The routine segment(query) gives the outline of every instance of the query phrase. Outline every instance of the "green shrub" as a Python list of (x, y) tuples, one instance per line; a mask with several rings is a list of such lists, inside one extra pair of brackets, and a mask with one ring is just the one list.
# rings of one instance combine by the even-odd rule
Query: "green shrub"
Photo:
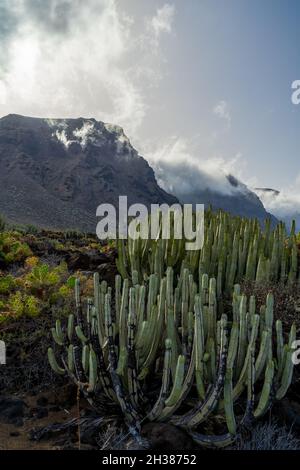
[(0, 232), (0, 257), (4, 262), (5, 264), (9, 264), (22, 261), (26, 258), (32, 255), (32, 251), (26, 243), (24, 243), (17, 239), (18, 235), (16, 233), (12, 233)]
[(66, 263), (62, 263), (54, 268), (49, 267), (49, 265), (45, 264), (39, 264), (33, 267), (31, 272), (26, 276), (26, 280), (30, 284), (32, 288), (38, 289), (57, 285), (60, 281), (62, 277), (67, 273), (67, 267)]
[(75, 288), (76, 278), (75, 276), (70, 276), (67, 281), (66, 284), (69, 288), (73, 289)]
[(38, 233), (39, 231), (39, 230), (36, 226), (29, 224), (25, 226), (24, 232), (28, 234), (32, 234), (34, 235)]
[(41, 311), (41, 307), (40, 303), (38, 299), (32, 295), (28, 295), (19, 291), (10, 296), (8, 302), (9, 311), (13, 314), (15, 318), (19, 318), (23, 316), (31, 317), (35, 317), (39, 315)]
[(27, 275), (27, 280), (30, 284), (32, 288), (37, 289), (57, 284), (59, 280), (59, 275), (54, 271), (56, 270), (51, 270), (49, 266), (45, 264), (41, 264), (43, 265), (38, 265), (33, 267), (32, 271)]
[(22, 295), (20, 291), (19, 291), (14, 294), (12, 294), (9, 298), (8, 305), (9, 309), (16, 317), (20, 317), (23, 315), (24, 311), (24, 305)]
[(30, 317), (34, 317), (38, 316), (41, 312), (41, 307), (37, 298), (31, 295), (30, 296), (26, 296), (24, 300), (24, 312), (26, 316)]
[(2, 277), (0, 277), (0, 294), (6, 294), (8, 293), (15, 287), (16, 283), (15, 279), (13, 276), (9, 275)]

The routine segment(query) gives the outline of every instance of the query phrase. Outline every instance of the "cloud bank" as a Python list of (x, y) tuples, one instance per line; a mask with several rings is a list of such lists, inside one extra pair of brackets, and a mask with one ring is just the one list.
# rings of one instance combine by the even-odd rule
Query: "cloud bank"
[(183, 138), (173, 137), (170, 141), (161, 146), (154, 152), (146, 152), (146, 157), (154, 169), (159, 184), (168, 192), (175, 194), (179, 199), (191, 193), (195, 193), (200, 190), (211, 189), (222, 194), (231, 195), (239, 191), (247, 192), (247, 187), (241, 183), (236, 187), (229, 183), (227, 176), (231, 174), (237, 174), (237, 166), (240, 159), (240, 155), (236, 155), (233, 159), (227, 161), (220, 157), (214, 157), (206, 158), (191, 151), (189, 142)]
[(287, 188), (280, 190), (263, 190), (256, 187), (255, 191), (262, 201), (267, 210), (276, 216), (278, 219), (283, 220), (290, 224), (293, 219), (296, 220), (298, 230), (300, 230), (300, 177), (299, 175), (294, 184)]
[[(134, 134), (142, 123), (147, 110), (147, 91), (160, 77), (161, 58), (157, 51), (160, 45), (161, 35), (171, 33), (175, 9), (167, 3), (153, 12), (153, 16), (145, 19), (148, 25), (147, 31), (137, 33), (134, 20), (122, 11), (119, 2), (112, 0), (2, 0), (0, 4), (0, 38), (2, 46), (0, 54), (0, 114), (4, 115), (12, 112), (21, 114), (45, 117), (92, 117), (124, 126), (129, 134)], [(150, 42), (153, 46), (145, 48), (145, 44)]]

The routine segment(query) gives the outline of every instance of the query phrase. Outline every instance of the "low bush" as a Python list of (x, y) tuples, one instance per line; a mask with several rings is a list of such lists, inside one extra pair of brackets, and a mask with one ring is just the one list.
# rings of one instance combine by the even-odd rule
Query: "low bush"
[(8, 265), (14, 263), (24, 261), (28, 257), (32, 255), (32, 251), (27, 244), (22, 242), (19, 238), (20, 234), (13, 232), (0, 232), (0, 260), (4, 265)]
[(11, 275), (7, 275), (7, 276), (0, 277), (0, 294), (7, 294), (12, 291), (15, 287), (16, 286), (16, 282), (15, 278)]

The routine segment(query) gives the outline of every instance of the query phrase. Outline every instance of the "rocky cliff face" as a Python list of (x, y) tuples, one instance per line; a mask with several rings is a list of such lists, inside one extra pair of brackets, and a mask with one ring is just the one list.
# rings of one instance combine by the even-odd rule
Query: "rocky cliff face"
[(148, 206), (152, 203), (173, 203), (178, 201), (158, 186), (152, 169), (133, 147), (121, 128), (91, 119), (44, 119), (25, 117), (17, 115), (9, 115), (0, 119), (0, 213), (4, 214), (8, 220), (22, 224), (32, 224), (43, 227), (60, 229), (71, 228), (94, 231), (97, 223), (96, 208), (100, 203), (111, 203), (117, 207), (119, 195), (127, 195), (129, 204), (142, 203)]

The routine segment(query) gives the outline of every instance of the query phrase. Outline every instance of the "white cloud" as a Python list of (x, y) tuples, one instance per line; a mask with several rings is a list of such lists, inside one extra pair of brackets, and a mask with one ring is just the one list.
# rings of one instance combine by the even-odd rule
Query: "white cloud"
[(278, 218), (289, 222), (293, 219), (297, 220), (298, 230), (300, 230), (300, 174), (296, 179), (294, 185), (293, 183), (290, 187), (273, 190), (266, 190), (254, 189), (255, 191), (262, 201), (267, 210), (273, 214)]
[(231, 117), (228, 104), (225, 100), (222, 100), (218, 102), (213, 109), (213, 113), (220, 118), (226, 121), (229, 128), (231, 124)]
[(148, 24), (148, 28), (153, 30), (156, 38), (158, 38), (163, 33), (170, 33), (172, 30), (172, 26), (174, 18), (175, 12), (175, 6), (167, 3), (162, 7), (157, 9), (156, 14), (149, 20)]
[[(73, 141), (68, 140), (66, 133), (66, 132), (63, 128), (60, 132), (58, 129), (55, 133), (56, 138), (57, 138), (67, 149), (72, 142)], [(52, 135), (54, 135), (53, 133)]]
[(78, 128), (73, 131), (73, 133), (74, 137), (78, 139), (83, 147), (85, 147), (88, 141), (91, 137), (95, 131), (94, 128), (94, 123), (92, 122), (86, 121), (81, 128), (78, 129)]
[(6, 93), (6, 88), (4, 84), (0, 81), (0, 105), (3, 105), (6, 101), (7, 100)]
[(229, 174), (237, 175), (240, 164), (241, 155), (237, 154), (234, 158), (227, 160), (219, 156), (204, 158), (190, 150), (190, 143), (185, 139), (174, 136), (170, 141), (161, 146), (154, 152), (148, 151), (144, 152), (146, 157), (154, 169), (159, 184), (167, 191), (175, 194), (178, 198), (201, 190), (210, 189), (223, 194), (232, 194), (237, 191), (245, 191), (248, 189), (242, 183), (237, 187), (232, 186), (226, 177)]
[[(119, 4), (114, 0), (61, 0), (45, 0), (38, 4), (30, 0), (10, 0), (7, 7), (15, 19), (15, 30), (6, 39), (7, 56), (0, 64), (0, 115), (15, 113), (46, 117), (90, 117), (119, 124), (125, 128), (129, 135), (134, 135), (143, 121), (148, 108), (148, 90), (161, 76), (161, 57), (149, 48), (142, 48), (144, 32), (137, 37), (133, 18), (129, 17), (122, 12)], [(153, 30), (147, 32), (148, 39), (157, 41), (161, 32), (168, 32), (171, 24), (172, 9), (171, 5), (164, 5), (153, 18)]]

